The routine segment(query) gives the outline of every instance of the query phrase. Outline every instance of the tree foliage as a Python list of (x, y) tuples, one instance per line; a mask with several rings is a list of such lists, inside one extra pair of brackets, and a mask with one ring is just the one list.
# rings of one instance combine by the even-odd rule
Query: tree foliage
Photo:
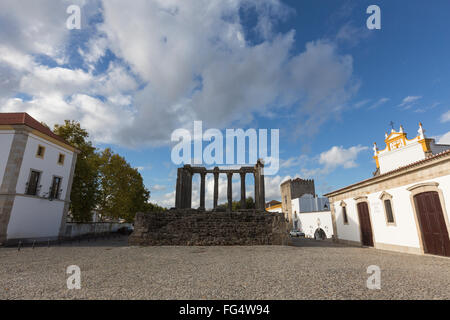
[[(251, 197), (247, 197), (246, 200), (246, 209), (253, 209), (255, 208), (255, 204), (253, 198)], [(241, 205), (240, 201), (232, 201), (232, 211), (237, 211), (241, 209)], [(218, 205), (219, 208), (226, 209), (228, 208), (228, 203), (223, 203)]]
[(64, 125), (55, 125), (53, 132), (60, 136), (73, 146), (79, 150), (73, 180), (71, 195), (71, 202), (70, 209), (72, 217), (75, 221), (82, 222), (86, 222), (91, 220), (93, 211), (96, 207), (98, 200), (100, 188), (98, 166), (99, 162), (99, 158), (91, 142), (87, 140), (89, 135), (85, 129), (81, 128), (80, 124), (74, 121), (70, 121), (66, 120)]
[(71, 214), (74, 220), (80, 222), (91, 221), (94, 209), (103, 217), (116, 218), (122, 218), (131, 222), (138, 211), (146, 211), (153, 206), (157, 206), (149, 203), (150, 192), (145, 187), (142, 177), (136, 168), (132, 168), (123, 157), (114, 153), (108, 148), (101, 152), (96, 149), (88, 139), (89, 135), (87, 131), (81, 127), (78, 122), (65, 120), (64, 125), (55, 125), (54, 133), (60, 136), (80, 151), (76, 164), (71, 194)]
[(145, 205), (148, 200), (150, 195), (149, 191), (145, 188), (142, 177), (137, 169), (131, 167), (124, 158), (117, 154), (114, 154), (108, 147), (100, 155), (100, 164), (99, 168), (101, 185), (100, 198), (98, 211), (102, 216), (106, 216), (114, 218), (122, 218), (132, 222), (136, 213), (145, 210)]

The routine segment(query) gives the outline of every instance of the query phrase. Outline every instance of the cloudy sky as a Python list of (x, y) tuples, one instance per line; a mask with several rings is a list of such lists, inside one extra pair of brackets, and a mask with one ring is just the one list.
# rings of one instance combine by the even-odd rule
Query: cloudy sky
[[(50, 125), (72, 119), (80, 121), (99, 148), (111, 147), (140, 170), (155, 202), (165, 206), (173, 206), (176, 167), (171, 160), (171, 133), (178, 128), (191, 128), (194, 120), (202, 120), (204, 128), (280, 129), (280, 169), (277, 175), (266, 178), (267, 200), (279, 198), (279, 183), (289, 177), (314, 178), (318, 194), (370, 177), (375, 168), (371, 146), (376, 141), (381, 148), (391, 120), (398, 129), (401, 123), (411, 138), (417, 135), (418, 121), (423, 123), (428, 136), (450, 144), (450, 35), (447, 22), (450, 3), (445, 0), (434, 0), (432, 6), (420, 1), (375, 1), (381, 7), (381, 30), (368, 30), (366, 9), (374, 1), (278, 0), (141, 0), (126, 1), (118, 0), (32, 0), (1, 0), (0, 8), (0, 112), (25, 112)], [(74, 4), (81, 7), (81, 30), (70, 30), (66, 28), (67, 7)], [(211, 205), (213, 180), (207, 180), (207, 205)], [(223, 176), (220, 187), (222, 200), (226, 194), (226, 182)], [(237, 200), (240, 180), (236, 176), (233, 188)], [(193, 194), (194, 206), (198, 204), (198, 187)]]

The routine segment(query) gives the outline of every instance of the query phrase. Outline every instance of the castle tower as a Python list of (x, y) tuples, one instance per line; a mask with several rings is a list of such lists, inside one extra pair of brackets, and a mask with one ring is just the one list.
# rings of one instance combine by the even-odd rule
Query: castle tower
[(294, 179), (290, 179), (284, 182), (280, 186), (282, 206), (282, 210), (286, 217), (289, 221), (289, 226), (292, 230), (293, 225), (292, 216), (292, 204), (291, 200), (294, 199), (299, 198), (305, 194), (310, 194), (315, 196), (315, 187), (313, 179), (305, 179), (298, 178)]

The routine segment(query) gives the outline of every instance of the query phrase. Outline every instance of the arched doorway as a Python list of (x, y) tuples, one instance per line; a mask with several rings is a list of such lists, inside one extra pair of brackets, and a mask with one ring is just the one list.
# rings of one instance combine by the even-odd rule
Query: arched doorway
[(424, 251), (426, 253), (445, 256), (450, 256), (450, 240), (440, 200), (439, 193), (435, 191), (428, 191), (414, 195), (414, 201), (416, 208), (417, 216), (423, 241)]
[(318, 227), (315, 232), (314, 235), (314, 239), (317, 240), (325, 240), (326, 238), (326, 234), (324, 230), (322, 228)]

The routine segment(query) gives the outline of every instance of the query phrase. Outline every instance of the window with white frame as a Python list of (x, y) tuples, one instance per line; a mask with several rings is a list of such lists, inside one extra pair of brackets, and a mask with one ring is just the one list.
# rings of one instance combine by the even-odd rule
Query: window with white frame
[(392, 195), (386, 192), (384, 192), (380, 195), (380, 199), (383, 203), (384, 210), (385, 214), (386, 224), (389, 225), (394, 225), (396, 224), (395, 219), (393, 208), (393, 199)]

